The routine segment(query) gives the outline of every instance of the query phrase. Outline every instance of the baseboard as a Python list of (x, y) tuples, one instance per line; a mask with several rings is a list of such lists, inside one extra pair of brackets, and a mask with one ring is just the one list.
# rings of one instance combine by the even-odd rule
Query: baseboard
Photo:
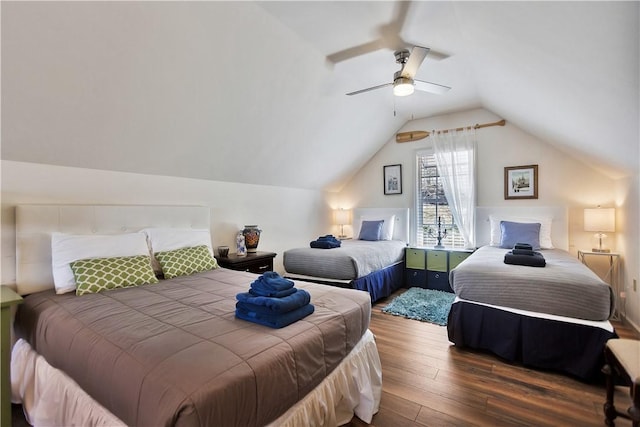
[(637, 325), (627, 317), (625, 316), (623, 316), (624, 322), (632, 328), (639, 337), (640, 335), (640, 326)]

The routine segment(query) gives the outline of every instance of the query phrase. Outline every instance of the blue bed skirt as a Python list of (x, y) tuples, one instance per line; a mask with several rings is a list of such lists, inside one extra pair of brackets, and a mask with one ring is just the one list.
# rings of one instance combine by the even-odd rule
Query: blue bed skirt
[(403, 287), (404, 283), (404, 260), (377, 271), (371, 273), (366, 276), (347, 282), (335, 282), (330, 279), (313, 279), (309, 278), (299, 279), (287, 276), (286, 277), (296, 280), (303, 280), (310, 281), (321, 284), (365, 291), (369, 293), (371, 298), (372, 303), (380, 299), (387, 297), (397, 290)]
[(366, 291), (370, 294), (372, 302), (389, 296), (396, 290), (403, 287), (404, 283), (404, 260), (400, 262), (371, 273), (366, 276), (356, 279), (351, 282), (352, 288), (360, 290)]
[(607, 341), (617, 335), (602, 328), (522, 315), (477, 304), (458, 301), (452, 305), (449, 315), (447, 327), (449, 340), (457, 346), (488, 351), (510, 362), (518, 362), (528, 367), (561, 372), (585, 381), (592, 382), (601, 378), (601, 369), (604, 364), (604, 348)]

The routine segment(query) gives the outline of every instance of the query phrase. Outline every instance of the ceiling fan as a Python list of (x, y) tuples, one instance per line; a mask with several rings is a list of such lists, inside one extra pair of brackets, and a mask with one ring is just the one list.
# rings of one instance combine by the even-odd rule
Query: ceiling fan
[(450, 87), (434, 83), (418, 80), (414, 78), (415, 74), (429, 52), (429, 48), (415, 46), (410, 53), (408, 49), (399, 50), (394, 53), (397, 63), (401, 65), (401, 69), (394, 73), (394, 77), (392, 82), (383, 84), (352, 92), (345, 94), (350, 96), (382, 88), (389, 86), (393, 86), (393, 93), (397, 96), (406, 96), (412, 94), (415, 89), (426, 92), (441, 94), (446, 92), (451, 89)]
[[(378, 26), (377, 31), (379, 35), (377, 39), (333, 53), (327, 56), (327, 59), (334, 64), (379, 50), (384, 49), (396, 50), (403, 49), (413, 44), (405, 41), (401, 35), (409, 10), (412, 5), (412, 1), (395, 1), (394, 16), (389, 23)], [(447, 54), (430, 50), (430, 59), (435, 60), (441, 60), (450, 57)]]

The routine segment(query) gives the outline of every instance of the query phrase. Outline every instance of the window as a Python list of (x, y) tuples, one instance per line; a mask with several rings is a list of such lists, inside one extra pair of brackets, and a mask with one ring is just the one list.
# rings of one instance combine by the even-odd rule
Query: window
[(446, 236), (442, 238), (441, 244), (446, 247), (457, 248), (464, 248), (464, 240), (456, 225), (444, 192), (442, 180), (439, 174), (433, 152), (421, 151), (417, 153), (417, 215), (416, 242), (418, 246), (433, 246), (437, 245), (438, 225), (438, 218), (440, 218), (442, 232), (446, 231)]

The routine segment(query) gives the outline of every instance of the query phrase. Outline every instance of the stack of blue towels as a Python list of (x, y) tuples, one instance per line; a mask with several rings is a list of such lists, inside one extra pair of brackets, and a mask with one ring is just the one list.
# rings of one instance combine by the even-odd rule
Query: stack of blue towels
[(316, 248), (327, 249), (336, 248), (341, 246), (341, 241), (336, 238), (332, 235), (326, 235), (320, 237), (314, 241), (310, 241), (310, 248)]
[(307, 291), (295, 288), (293, 281), (284, 278), (275, 272), (265, 272), (252, 283), (249, 292), (237, 294), (236, 312), (235, 313), (238, 318), (274, 328), (282, 328), (313, 313), (315, 308), (310, 302), (310, 296)]
[(508, 264), (529, 266), (536, 267), (545, 267), (546, 261), (542, 254), (540, 252), (534, 251), (532, 245), (527, 243), (516, 243), (513, 249), (505, 254), (504, 263)]

